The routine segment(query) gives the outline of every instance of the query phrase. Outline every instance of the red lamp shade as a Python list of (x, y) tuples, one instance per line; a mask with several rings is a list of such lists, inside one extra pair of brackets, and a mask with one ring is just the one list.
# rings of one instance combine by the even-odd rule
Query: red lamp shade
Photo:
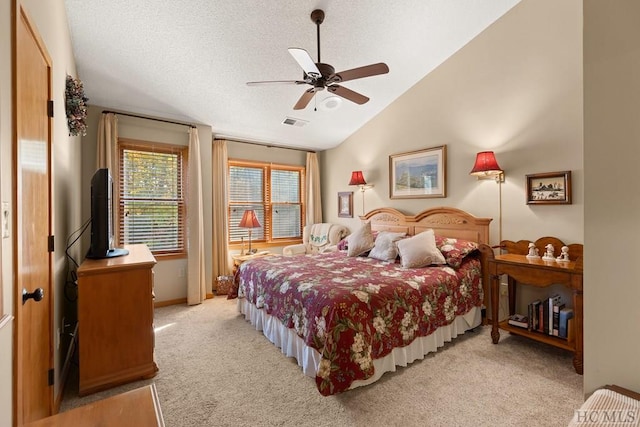
[(242, 218), (238, 226), (242, 228), (255, 228), (262, 227), (256, 215), (254, 210), (245, 210)]
[(503, 172), (499, 166), (496, 159), (493, 151), (478, 152), (473, 168), (470, 173), (470, 175), (480, 176), (493, 175), (497, 175)]
[(348, 185), (366, 185), (366, 182), (363, 176), (362, 171), (353, 171), (351, 177), (351, 179)]

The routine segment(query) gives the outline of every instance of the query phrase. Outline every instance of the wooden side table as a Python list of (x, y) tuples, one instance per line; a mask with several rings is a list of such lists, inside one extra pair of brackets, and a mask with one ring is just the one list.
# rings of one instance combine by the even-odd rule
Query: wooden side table
[(234, 263), (233, 270), (233, 274), (235, 278), (237, 276), (237, 272), (241, 264), (246, 261), (253, 259), (274, 255), (267, 251), (263, 251), (252, 254), (238, 255), (232, 255)]
[(229, 290), (227, 298), (230, 299), (238, 297), (239, 280), (239, 276), (238, 272), (241, 264), (249, 260), (275, 255), (267, 251), (262, 251), (253, 254), (237, 255), (232, 256), (234, 265), (233, 266), (233, 289)]
[[(500, 329), (560, 348), (574, 352), (573, 365), (578, 374), (583, 374), (583, 286), (582, 245), (570, 245), (570, 262), (547, 261), (540, 259), (532, 259), (526, 257), (528, 241), (512, 242), (506, 241), (500, 244), (506, 250), (516, 252), (496, 256), (488, 260), (488, 266), (491, 284), (492, 338), (493, 343), (498, 344), (500, 337)], [(546, 287), (555, 284), (560, 284), (572, 290), (573, 298), (575, 337), (574, 341), (567, 340), (553, 336), (509, 325), (507, 321), (499, 322), (499, 299), (500, 277), (504, 274), (509, 276), (509, 315), (514, 314), (515, 304), (516, 284), (540, 287)], [(563, 246), (562, 242), (554, 238), (543, 238), (536, 241), (536, 248), (540, 245), (544, 248), (547, 242), (553, 241), (554, 246), (558, 249)]]

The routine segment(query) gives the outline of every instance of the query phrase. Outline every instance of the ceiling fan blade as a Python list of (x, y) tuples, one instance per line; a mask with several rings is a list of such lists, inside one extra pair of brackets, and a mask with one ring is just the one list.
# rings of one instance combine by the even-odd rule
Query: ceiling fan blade
[(351, 90), (339, 85), (335, 85), (328, 86), (327, 89), (328, 91), (333, 93), (344, 98), (353, 102), (361, 105), (369, 101), (369, 98), (361, 94)]
[(293, 109), (296, 110), (300, 110), (305, 108), (311, 100), (315, 94), (316, 91), (315, 88), (311, 88), (306, 90), (295, 105)]
[(348, 70), (343, 71), (336, 73), (327, 80), (337, 83), (356, 79), (378, 75), (385, 74), (389, 72), (388, 66), (384, 63), (378, 63), (369, 65)]
[(251, 86), (265, 85), (278, 84), (286, 84), (297, 85), (304, 84), (308, 83), (304, 81), (293, 80), (289, 80), (287, 81), (257, 81), (247, 82), (246, 85)]
[(320, 78), (321, 74), (313, 60), (306, 50), (299, 48), (289, 48), (288, 50), (289, 52), (304, 71), (306, 75), (314, 79)]

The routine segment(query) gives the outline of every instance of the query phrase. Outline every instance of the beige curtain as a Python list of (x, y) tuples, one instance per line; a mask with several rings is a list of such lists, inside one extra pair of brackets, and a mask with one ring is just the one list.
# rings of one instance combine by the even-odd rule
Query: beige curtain
[(229, 275), (231, 271), (231, 264), (228, 247), (228, 218), (227, 177), (228, 163), (227, 144), (225, 140), (215, 140), (213, 143), (212, 165), (213, 169), (213, 195), (212, 199), (213, 209), (213, 275), (214, 279), (220, 276)]
[(117, 116), (113, 113), (103, 113), (100, 119), (98, 126), (97, 163), (97, 168), (108, 168), (112, 171), (115, 171), (117, 158), (117, 140), (118, 136), (117, 125)]
[[(117, 143), (118, 139), (117, 118), (114, 113), (103, 113), (98, 124), (97, 141), (97, 169), (108, 168), (112, 177), (114, 186), (113, 199), (113, 206), (119, 206), (119, 191), (117, 191), (119, 182), (116, 172), (118, 170), (117, 159)], [(119, 247), (119, 221), (116, 219), (113, 223), (115, 240), (114, 245)]]
[(316, 153), (307, 153), (306, 166), (306, 201), (307, 205), (306, 214), (306, 224), (322, 223), (321, 187), (320, 182), (320, 172)]
[(189, 154), (188, 177), (188, 205), (187, 209), (188, 243), (188, 270), (187, 301), (189, 305), (199, 304), (206, 299), (205, 267), (203, 206), (201, 161), (200, 146), (197, 128), (193, 127), (189, 129)]

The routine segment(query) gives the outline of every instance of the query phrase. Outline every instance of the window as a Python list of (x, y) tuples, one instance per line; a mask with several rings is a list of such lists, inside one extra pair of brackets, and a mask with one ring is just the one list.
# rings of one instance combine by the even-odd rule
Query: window
[(186, 184), (187, 147), (151, 143), (119, 139), (119, 172), (118, 176), (119, 198), (118, 220), (120, 244), (146, 244), (155, 255), (186, 255), (185, 239), (186, 206), (185, 202)]
[(240, 243), (244, 239), (248, 239), (248, 229), (237, 227), (246, 209), (254, 209), (262, 227), (251, 229), (251, 242), (263, 242), (269, 244), (279, 244), (285, 241), (300, 240), (302, 236), (305, 206), (303, 193), (305, 168), (301, 166), (290, 166), (234, 160), (229, 160), (229, 243), (234, 244)]

